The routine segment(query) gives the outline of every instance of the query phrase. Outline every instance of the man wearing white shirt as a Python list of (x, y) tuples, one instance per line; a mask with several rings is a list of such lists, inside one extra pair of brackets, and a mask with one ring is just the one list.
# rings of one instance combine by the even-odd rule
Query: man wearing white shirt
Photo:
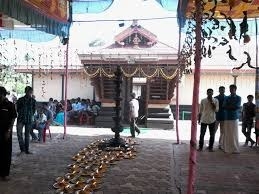
[(207, 98), (202, 99), (200, 105), (200, 109), (198, 118), (198, 122), (201, 126), (200, 131), (201, 129), (200, 134), (199, 147), (198, 151), (202, 151), (204, 143), (204, 138), (206, 131), (207, 126), (209, 126), (210, 137), (209, 144), (209, 151), (212, 152), (213, 152), (213, 147), (215, 135), (215, 131), (216, 115), (217, 110), (218, 112), (219, 107), (219, 103), (217, 99), (212, 97), (213, 95), (213, 91), (212, 89), (208, 89), (207, 92)]
[(136, 100), (136, 95), (135, 93), (131, 93), (131, 95), (130, 95), (132, 99), (131, 100), (129, 103), (129, 113), (130, 129), (131, 135), (134, 139), (135, 135), (135, 130), (139, 135), (140, 131), (136, 123), (137, 117), (138, 119), (139, 103), (137, 99)]

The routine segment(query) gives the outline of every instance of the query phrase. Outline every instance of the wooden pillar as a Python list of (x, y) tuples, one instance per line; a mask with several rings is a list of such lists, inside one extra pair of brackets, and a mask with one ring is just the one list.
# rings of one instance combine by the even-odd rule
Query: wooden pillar
[(104, 97), (104, 91), (103, 84), (104, 86), (103, 79), (103, 78), (100, 74), (100, 99), (103, 99)]
[(146, 121), (145, 122), (147, 126), (147, 119), (149, 112), (148, 113), (148, 108), (150, 93), (150, 80), (151, 79), (147, 78), (146, 87), (146, 106), (145, 104), (146, 110)]
[(61, 80), (62, 84), (61, 93), (61, 99), (64, 100), (64, 95), (65, 91), (64, 93), (65, 83), (65, 75), (63, 74), (61, 74)]
[(196, 25), (195, 32), (196, 36), (195, 47), (195, 56), (194, 60), (195, 62), (194, 81), (193, 94), (192, 105), (191, 126), (191, 137), (190, 144), (189, 165), (188, 187), (187, 193), (189, 194), (193, 194), (194, 192), (194, 187), (196, 175), (196, 161), (197, 145), (196, 147), (197, 142), (196, 137), (197, 129), (198, 111), (199, 95), (200, 79), (201, 57), (201, 34), (202, 26), (201, 28), (202, 22), (202, 1), (198, 0), (195, 0), (195, 4), (196, 10), (195, 17)]
[(65, 100), (64, 105), (64, 130), (63, 139), (65, 139), (67, 128), (67, 96), (68, 80), (68, 62), (69, 52), (68, 54), (69, 50), (69, 40), (67, 41), (66, 50), (66, 61), (65, 72), (64, 87), (65, 87), (64, 90), (64, 102)]
[[(169, 80), (166, 80), (166, 100), (169, 100)], [(162, 79), (164, 79), (163, 77)], [(170, 98), (170, 100), (171, 100), (171, 99)]]
[(100, 89), (97, 87), (100, 86), (96, 83), (98, 83), (98, 79), (100, 79), (95, 77), (91, 78), (90, 76), (89, 81), (90, 79), (90, 85), (93, 86), (93, 100), (96, 100), (96, 96), (98, 96), (100, 99)]
[[(258, 57), (258, 29), (257, 18), (255, 18), (256, 35), (256, 70), (255, 87), (255, 96), (256, 112), (256, 116), (255, 123), (256, 121), (255, 129), (256, 134), (259, 134), (259, 74)], [(256, 136), (257, 138), (257, 135)]]

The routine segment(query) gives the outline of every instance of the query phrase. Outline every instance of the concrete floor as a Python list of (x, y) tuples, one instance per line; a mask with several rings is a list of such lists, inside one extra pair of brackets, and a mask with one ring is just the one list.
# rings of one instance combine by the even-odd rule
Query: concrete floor
[[(176, 131), (158, 130), (150, 130), (144, 131), (136, 138), (137, 144), (137, 157), (133, 160), (124, 160), (120, 161), (115, 165), (110, 167), (103, 179), (103, 183), (100, 189), (93, 193), (108, 194), (131, 194), (135, 193), (144, 194), (175, 194), (186, 193), (189, 164), (189, 153), (190, 125), (190, 121), (180, 121), (179, 133), (182, 144), (178, 145), (174, 144), (176, 141)], [(83, 148), (92, 142), (104, 138), (111, 138), (113, 134), (110, 129), (102, 128), (67, 127), (67, 137), (63, 139), (63, 127), (51, 127), (52, 139), (48, 139), (45, 144), (30, 143), (31, 150), (34, 154), (30, 155), (16, 156), (19, 152), (17, 138), (15, 132), (13, 138), (13, 159), (10, 178), (10, 182), (0, 182), (0, 194), (42, 194), (55, 193), (56, 191), (52, 186), (55, 182), (56, 177), (63, 176), (68, 172), (67, 165), (72, 163), (71, 157)], [(215, 152), (211, 152), (205, 151), (197, 154), (195, 193), (200, 194), (259, 194), (259, 172), (258, 168), (259, 154), (259, 148), (242, 147), (244, 139), (240, 129), (239, 137), (240, 135), (241, 154), (226, 154), (217, 149), (217, 140), (215, 143)], [(120, 135), (127, 137), (130, 133), (124, 132)], [(204, 138), (208, 141), (208, 133)], [(215, 139), (218, 140), (218, 132)], [(197, 137), (200, 134), (198, 129)]]

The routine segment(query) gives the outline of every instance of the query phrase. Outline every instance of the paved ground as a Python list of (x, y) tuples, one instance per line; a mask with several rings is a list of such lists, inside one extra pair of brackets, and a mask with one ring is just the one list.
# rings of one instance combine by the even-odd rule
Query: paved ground
[[(136, 140), (139, 144), (137, 146), (138, 152), (137, 157), (133, 160), (123, 160), (112, 166), (105, 175), (101, 189), (94, 193), (101, 194), (131, 194), (135, 193), (144, 194), (175, 194), (186, 193), (188, 170), (188, 166), (189, 148), (188, 139), (190, 139), (190, 122), (180, 122), (180, 137), (183, 143), (179, 145), (175, 145), (175, 131), (153, 130), (143, 131)], [(53, 139), (47, 139), (46, 144), (31, 144), (31, 149), (34, 153), (33, 155), (17, 156), (18, 151), (18, 145), (16, 136), (13, 137), (13, 162), (11, 172), (11, 180), (8, 182), (0, 182), (0, 194), (42, 194), (55, 193), (55, 189), (53, 189), (54, 179), (67, 173), (67, 165), (72, 163), (71, 157), (87, 145), (96, 140), (106, 137), (112, 137), (112, 133), (109, 129), (68, 127), (66, 139), (62, 139), (62, 128), (58, 127), (52, 127)], [(197, 177), (195, 186), (197, 194), (259, 194), (259, 172), (258, 168), (259, 154), (258, 149), (252, 149), (248, 147), (241, 147), (241, 154), (235, 155), (225, 154), (217, 149), (213, 153), (205, 151), (197, 154)], [(240, 141), (245, 140), (240, 133)], [(121, 134), (126, 136), (130, 134), (125, 132)]]

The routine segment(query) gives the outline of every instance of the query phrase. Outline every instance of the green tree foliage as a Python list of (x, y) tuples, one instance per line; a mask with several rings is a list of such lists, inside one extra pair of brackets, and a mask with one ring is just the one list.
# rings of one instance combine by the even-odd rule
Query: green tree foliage
[(22, 94), (24, 93), (24, 89), (26, 86), (27, 85), (31, 85), (32, 83), (32, 78), (31, 74), (18, 73), (13, 70), (13, 69), (9, 67), (5, 67), (5, 68), (1, 70), (0, 75), (0, 85), (5, 87), (8, 91), (11, 91), (17, 95)]

